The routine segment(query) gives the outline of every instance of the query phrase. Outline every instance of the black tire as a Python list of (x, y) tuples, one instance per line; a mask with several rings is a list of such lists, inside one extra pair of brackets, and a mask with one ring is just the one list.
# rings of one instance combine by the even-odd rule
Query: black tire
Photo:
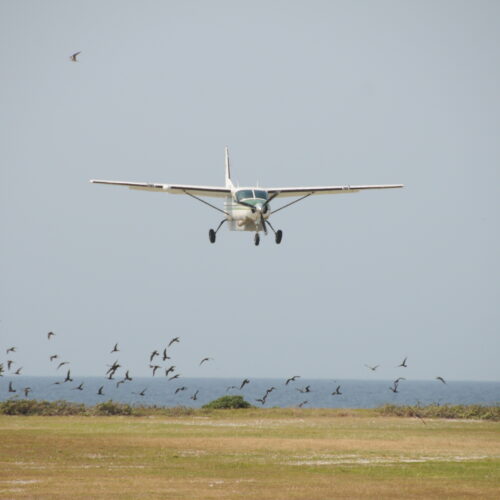
[(276, 232), (275, 239), (276, 244), (280, 244), (282, 240), (283, 235), (282, 230), (279, 230)]
[(209, 239), (212, 244), (215, 243), (216, 239), (216, 234), (214, 230), (212, 229), (210, 229), (209, 232)]
[(258, 246), (260, 242), (260, 237), (259, 233), (256, 233), (254, 239), (255, 246)]

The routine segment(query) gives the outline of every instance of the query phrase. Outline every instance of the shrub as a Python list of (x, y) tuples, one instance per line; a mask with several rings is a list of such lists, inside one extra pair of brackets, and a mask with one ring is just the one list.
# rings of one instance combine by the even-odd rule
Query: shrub
[(231, 396), (227, 395), (229, 396), (224, 396), (210, 402), (201, 408), (208, 409), (232, 409), (247, 408), (251, 408), (252, 406), (251, 404), (244, 400), (242, 396), (237, 396), (235, 395)]
[(433, 418), (460, 419), (475, 419), (500, 421), (500, 406), (464, 405), (443, 405), (433, 404), (426, 406), (422, 406), (418, 405), (410, 406), (387, 404), (377, 409), (381, 414), (406, 417)]
[(113, 402), (114, 401), (110, 400), (109, 401), (98, 404), (94, 407), (94, 414), (102, 416), (109, 415), (132, 415), (133, 411), (132, 407), (130, 405)]
[(51, 416), (58, 416), (81, 415), (86, 413), (86, 409), (85, 405), (77, 403), (73, 403), (65, 401), (57, 401), (53, 402), (24, 399), (11, 399), (0, 403), (0, 413), (7, 415), (28, 415)]

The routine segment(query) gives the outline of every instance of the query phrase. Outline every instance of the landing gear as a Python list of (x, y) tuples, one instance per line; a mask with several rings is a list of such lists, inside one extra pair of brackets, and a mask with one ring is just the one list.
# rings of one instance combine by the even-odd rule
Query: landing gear
[(226, 223), (227, 219), (223, 219), (218, 226), (216, 230), (210, 229), (209, 232), (209, 239), (211, 244), (215, 243), (216, 239), (216, 235), (218, 231), (224, 223), (225, 221)]
[(255, 246), (258, 246), (260, 242), (260, 237), (259, 233), (256, 233), (254, 238), (254, 242)]
[(275, 235), (275, 240), (276, 244), (280, 244), (282, 240), (283, 234), (282, 230), (278, 230), (276, 231), (272, 225), (269, 221), (270, 220), (266, 220), (265, 223), (271, 228)]

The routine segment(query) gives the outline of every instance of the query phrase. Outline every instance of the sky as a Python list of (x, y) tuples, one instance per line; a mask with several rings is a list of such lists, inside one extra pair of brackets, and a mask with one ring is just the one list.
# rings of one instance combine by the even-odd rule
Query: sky
[[(55, 375), (55, 368), (47, 356), (57, 353), (70, 362), (73, 375), (102, 375), (116, 358), (136, 376), (149, 375), (149, 354), (179, 335), (181, 342), (172, 347), (173, 360), (184, 377), (290, 377), (346, 379), (390, 379), (402, 373), (396, 366), (407, 356), (406, 378), (500, 381), (500, 232), (500, 3), (493, 1), (277, 1), (152, 1), (0, 1), (0, 363), (10, 359), (28, 375)], [(233, 180), (241, 185), (288, 186), (403, 183), (404, 189), (311, 197), (276, 214), (269, 220), (284, 233), (282, 245), (265, 236), (257, 248), (252, 233), (221, 230), (214, 245), (209, 244), (208, 229), (217, 227), (222, 215), (188, 197), (90, 184), (91, 178), (129, 181), (224, 185), (224, 147), (229, 146)], [(78, 63), (70, 62), (69, 55), (81, 50)], [(120, 354), (109, 353), (118, 341)], [(372, 373), (365, 365), (381, 365)], [(214, 359), (199, 366), (205, 355)], [(270, 208), (283, 204), (276, 198)]]

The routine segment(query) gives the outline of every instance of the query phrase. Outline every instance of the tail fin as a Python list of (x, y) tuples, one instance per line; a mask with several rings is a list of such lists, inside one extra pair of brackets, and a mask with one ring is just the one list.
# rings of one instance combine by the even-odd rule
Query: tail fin
[(230, 166), (229, 157), (228, 147), (226, 145), (225, 150), (225, 184), (226, 188), (234, 188), (231, 178)]

